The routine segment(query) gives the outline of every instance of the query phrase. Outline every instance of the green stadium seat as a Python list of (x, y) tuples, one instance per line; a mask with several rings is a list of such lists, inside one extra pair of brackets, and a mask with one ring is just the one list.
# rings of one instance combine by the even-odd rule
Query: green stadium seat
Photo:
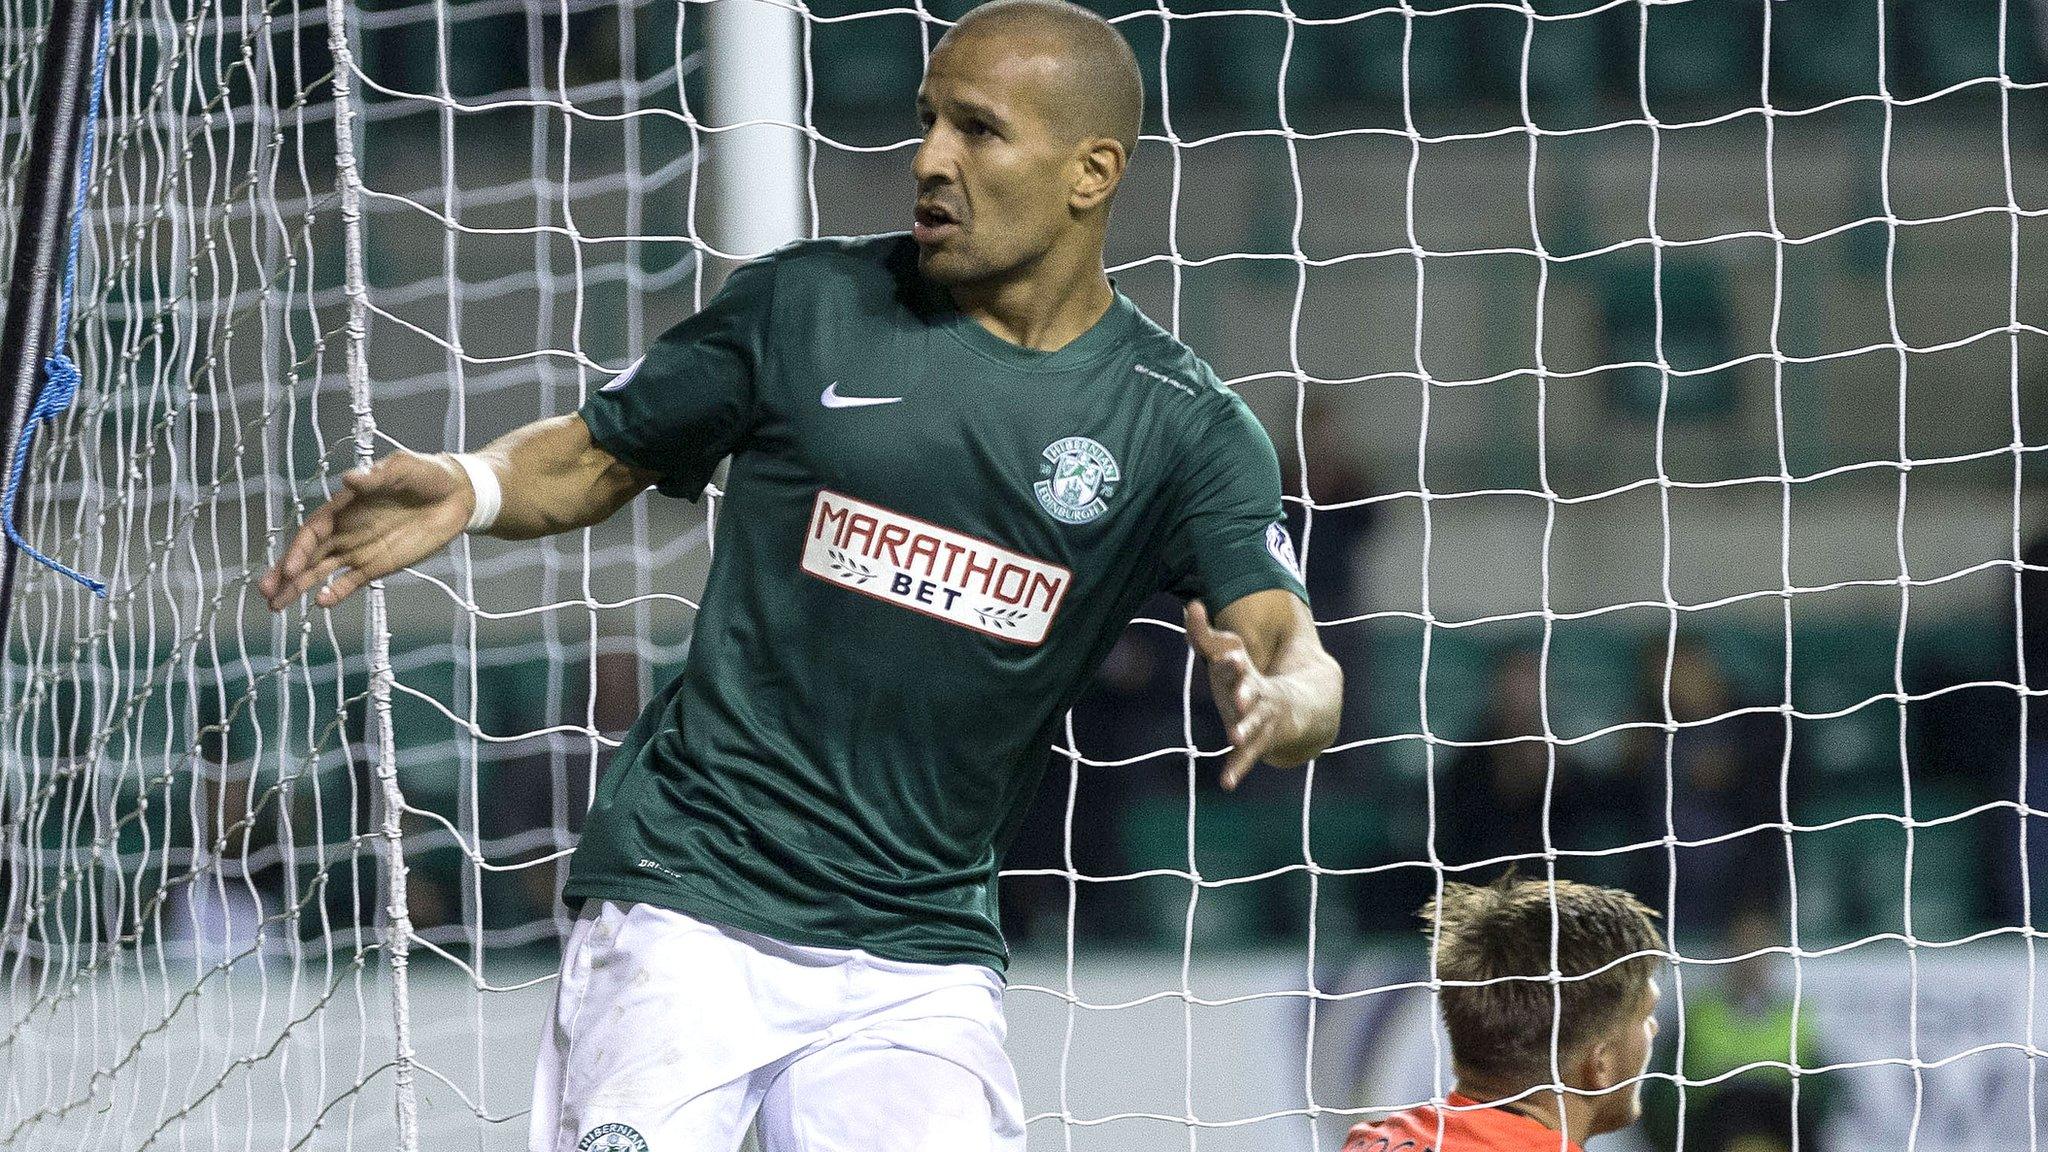
[(922, 46), (916, 20), (902, 16), (877, 16), (812, 25), (810, 29), (810, 62), (816, 102), (827, 107), (864, 108), (899, 107), (904, 137), (914, 130), (910, 100), (923, 64)]
[[(1802, 928), (1813, 944), (1844, 941), (1875, 933), (1904, 931), (1906, 832), (1897, 822), (1869, 820), (1823, 831), (1802, 833), (1794, 838), (1796, 872), (1801, 896)], [(1981, 833), (1980, 819), (1915, 829), (1913, 836), (1913, 932), (1923, 940), (1953, 940), (1978, 929), (1977, 897), (1983, 886), (1977, 841)], [(1871, 792), (1845, 787), (1831, 795), (1807, 802), (1797, 814), (1802, 823), (1825, 823), (1874, 812), (1903, 813), (1894, 789)], [(1921, 784), (1914, 789), (1914, 818), (1924, 821), (1962, 810), (1970, 803), (1966, 794), (1950, 786)]]
[(1645, 66), (1651, 107), (1661, 119), (1695, 118), (1686, 107), (1704, 102), (1731, 107), (1755, 104), (1760, 84), (1758, 65), (1761, 47), (1759, 6), (1749, 0), (1688, 0), (1684, 3), (1655, 5), (1650, 10)]
[(1277, 100), (1280, 63), (1286, 39), (1286, 21), (1273, 16), (1245, 15), (1175, 20), (1167, 53), (1167, 73), (1176, 104), (1185, 100), (1200, 108), (1232, 110), (1252, 126), (1277, 127)]
[[(1662, 264), (1662, 349), (1665, 362), (1678, 369), (1697, 370), (1732, 359), (1728, 286), (1719, 265), (1707, 259), (1669, 254)], [(1658, 348), (1657, 276), (1649, 258), (1631, 258), (1602, 263), (1601, 297), (1611, 359), (1618, 361), (1656, 361)], [(1724, 415), (1736, 399), (1731, 374), (1673, 377), (1665, 410), (1671, 419), (1700, 418)], [(1645, 419), (1657, 415), (1663, 387), (1662, 375), (1653, 368), (1631, 368), (1610, 373), (1611, 401), (1621, 410)]]
[(1633, 716), (1639, 689), (1638, 675), (1643, 638), (1631, 631), (1590, 622), (1568, 622), (1555, 627), (1551, 643), (1550, 704), (1552, 729), (1562, 738), (1573, 738), (1620, 722)]
[[(1493, 662), (1493, 649), (1472, 639), (1472, 630), (1437, 628), (1431, 643), (1430, 686), (1431, 730), (1437, 735), (1450, 738), (1467, 738), (1477, 731), (1482, 721), (1487, 682)], [(1373, 694), (1373, 713), (1368, 730), (1375, 735), (1419, 732), (1419, 677), (1422, 655), (1422, 630), (1420, 624), (1400, 620), (1395, 626), (1378, 629), (1368, 647), (1372, 683), (1381, 687)]]
[(1755, 627), (1723, 624), (1709, 616), (1704, 619), (1698, 635), (1712, 653), (1740, 699), (1777, 703), (1783, 697), (1783, 641), (1781, 628), (1774, 626)]
[[(1398, 14), (1385, 14), (1334, 26), (1323, 33), (1331, 42), (1329, 53), (1333, 99), (1398, 103), (1402, 97), (1402, 74), (1406, 19)], [(1413, 98), (1420, 105), (1452, 99), (1461, 93), (1464, 70), (1463, 45), (1445, 16), (1417, 16), (1416, 31), (1408, 62)]]
[[(1998, 6), (1978, 0), (1917, 0), (1908, 7), (1896, 25), (1895, 41), (1910, 49), (1910, 82), (1904, 86), (1910, 96), (1933, 92), (1967, 80), (1998, 76)], [(1894, 50), (1894, 61), (1900, 63), (1907, 54)]]
[[(1605, 33), (1599, 16), (1539, 22), (1529, 55), (1529, 78), (1532, 100), (1570, 101), (1587, 99), (1597, 95), (1597, 85), (1604, 66), (1601, 55)], [(1519, 70), (1520, 44), (1498, 46), (1502, 48), (1512, 47), (1515, 57), (1514, 67)]]
[[(1793, 837), (1795, 877), (1799, 893), (1802, 934), (1809, 945), (1846, 941), (1875, 931), (1898, 930), (1897, 901), (1904, 873), (1889, 862), (1898, 860), (1903, 838), (1898, 825), (1883, 821), (1863, 821), (1821, 831), (1804, 832)], [(1875, 811), (1871, 796), (1845, 789), (1805, 802), (1794, 811), (1796, 819), (1805, 824), (1826, 824)]]
[(1797, 4), (1775, 3), (1771, 8), (1771, 58), (1773, 103), (1781, 107), (1806, 107), (1851, 96), (1876, 94), (1879, 56), (1876, 7), (1867, 0), (1809, 0)]
[[(1290, 789), (1272, 794), (1200, 795), (1196, 811), (1196, 862), (1205, 881), (1229, 880), (1303, 863), (1300, 794)], [(1286, 910), (1305, 920), (1308, 881), (1304, 870), (1277, 877), (1203, 889), (1197, 911), (1197, 940), (1205, 946), (1239, 947), (1269, 944), (1277, 899), (1296, 905)], [(1319, 788), (1312, 810), (1311, 839), (1320, 867), (1353, 869), (1385, 857), (1390, 812), (1373, 798), (1344, 796), (1339, 790)], [(1122, 842), (1133, 869), (1187, 869), (1187, 806), (1184, 792), (1158, 792), (1136, 796), (1122, 814)], [(1161, 886), (1137, 932), (1152, 942), (1177, 942), (1183, 933), (1186, 888), (1181, 885)]]

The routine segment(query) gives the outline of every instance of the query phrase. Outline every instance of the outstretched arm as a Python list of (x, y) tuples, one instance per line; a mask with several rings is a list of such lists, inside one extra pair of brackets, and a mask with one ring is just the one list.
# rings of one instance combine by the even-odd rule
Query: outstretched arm
[(1336, 738), (1341, 710), (1343, 672), (1321, 646), (1307, 606), (1289, 590), (1270, 589), (1245, 596), (1225, 607), (1213, 625), (1201, 600), (1190, 601), (1185, 614), (1189, 643), (1209, 665), (1212, 695), (1234, 745), (1220, 779), (1224, 789), (1233, 789), (1261, 759), (1278, 767), (1295, 767), (1319, 755)]
[[(314, 599), (320, 607), (334, 607), (363, 585), (433, 555), (463, 531), (475, 506), (475, 493), (467, 474), (448, 454), (425, 455), (402, 450), (369, 467), (344, 474), (342, 490), (309, 517), (278, 562), (257, 585), (273, 610), (280, 610), (308, 590), (334, 578)], [(502, 488), (502, 507), (488, 534), (508, 539), (530, 539), (600, 523), (660, 477), (620, 462), (596, 443), (581, 416), (571, 415), (539, 420), (509, 433), (476, 454), (495, 472)]]

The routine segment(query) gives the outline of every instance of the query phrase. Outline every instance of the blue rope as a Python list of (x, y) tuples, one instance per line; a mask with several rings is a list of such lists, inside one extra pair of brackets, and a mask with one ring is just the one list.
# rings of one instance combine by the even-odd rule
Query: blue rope
[(58, 349), (43, 362), (46, 382), (30, 412), (17, 443), (4, 491), (0, 493), (0, 524), (8, 538), (30, 558), (83, 585), (104, 599), (108, 587), (37, 550), (24, 539), (16, 527), (16, 504), (37, 427), (69, 410), (80, 383), (80, 372), (66, 350), (73, 307), (77, 263), (93, 161), (95, 138), (114, 15), (114, 0), (103, 0), (86, 115), (82, 130), (81, 149), (66, 260), (62, 276), (54, 338)]

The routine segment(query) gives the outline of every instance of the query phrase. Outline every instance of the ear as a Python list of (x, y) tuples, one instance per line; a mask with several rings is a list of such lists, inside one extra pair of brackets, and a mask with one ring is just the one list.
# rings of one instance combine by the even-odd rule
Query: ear
[(1128, 160), (1122, 143), (1111, 138), (1095, 137), (1082, 140), (1077, 146), (1073, 160), (1074, 176), (1069, 195), (1070, 208), (1077, 213), (1092, 211), (1107, 203), (1120, 182)]
[(1617, 1046), (1611, 1040), (1603, 1038), (1587, 1044), (1574, 1064), (1579, 1081), (1571, 1086), (1592, 1093), (1602, 1093), (1613, 1089), (1634, 1073), (1622, 1069)]

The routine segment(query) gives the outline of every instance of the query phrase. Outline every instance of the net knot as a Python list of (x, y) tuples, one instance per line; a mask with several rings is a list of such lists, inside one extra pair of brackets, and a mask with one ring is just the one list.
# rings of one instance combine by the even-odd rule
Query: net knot
[(16, 505), (36, 431), (43, 424), (68, 410), (77, 392), (81, 378), (77, 367), (67, 354), (59, 352), (44, 361), (45, 383), (23, 426), (6, 480), (4, 493), (0, 493), (0, 524), (7, 538), (28, 557), (77, 582), (103, 599), (108, 592), (105, 583), (88, 576), (46, 555), (27, 542), (16, 527)]
[(31, 422), (41, 422), (55, 417), (68, 409), (76, 395), (81, 379), (77, 366), (66, 353), (60, 352), (44, 360), (46, 383), (28, 417)]

